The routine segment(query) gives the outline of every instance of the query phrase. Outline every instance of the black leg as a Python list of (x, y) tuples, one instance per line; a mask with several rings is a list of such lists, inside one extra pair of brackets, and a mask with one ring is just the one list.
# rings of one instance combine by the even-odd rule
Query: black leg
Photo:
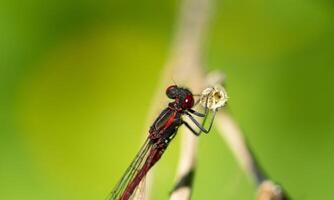
[(188, 111), (193, 114), (199, 117), (205, 117), (206, 115), (207, 114), (200, 113), (194, 110), (190, 109)]
[(209, 133), (210, 129), (211, 130), (213, 123), (215, 117), (216, 111), (215, 111), (211, 121), (210, 124), (209, 128), (207, 129), (204, 128), (203, 125), (200, 124), (195, 118), (188, 113), (185, 114), (189, 117), (189, 118), (199, 129), (205, 133)]
[[(192, 109), (190, 109), (186, 110), (190, 112), (190, 113), (195, 115), (199, 117), (206, 117), (209, 111), (208, 106), (207, 108), (208, 99), (207, 97), (206, 102), (206, 104), (204, 113), (200, 113)], [(197, 104), (199, 101), (196, 103)]]
[(201, 130), (199, 131), (198, 132), (193, 129), (187, 122), (183, 121), (183, 125), (184, 123), (185, 125), (194, 135), (199, 136), (202, 131)]
[[(184, 112), (189, 118), (200, 130), (199, 132), (195, 131), (188, 123), (184, 122), (187, 127), (196, 135), (200, 135), (201, 132), (207, 133), (211, 130), (215, 116), (216, 112), (216, 110), (215, 109), (214, 114), (211, 120), (209, 128), (207, 129), (204, 128), (205, 121), (206, 121), (209, 110), (207, 106), (208, 102), (208, 96), (206, 99), (205, 113), (203, 114), (191, 109), (187, 110), (190, 112)], [(201, 125), (191, 114), (193, 114), (199, 117), (204, 117), (204, 118)]]

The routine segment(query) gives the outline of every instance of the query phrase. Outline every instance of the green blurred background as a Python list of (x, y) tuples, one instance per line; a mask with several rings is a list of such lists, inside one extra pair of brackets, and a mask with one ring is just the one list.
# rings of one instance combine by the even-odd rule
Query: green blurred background
[[(28, 199), (69, 200), (104, 199), (113, 187), (141, 145), (147, 112), (163, 66), (167, 58), (174, 31), (174, 25), (180, 6), (180, 1), (128, 0), (95, 1), (91, 0), (73, 1), (12, 0), (0, 2), (0, 199), (9, 200)], [(216, 0), (208, 36), (205, 42), (204, 56), (209, 70), (221, 68), (227, 75), (227, 88), (230, 98), (229, 109), (244, 131), (252, 148), (268, 174), (284, 186), (293, 199), (314, 200), (331, 199), (334, 176), (334, 135), (333, 74), (334, 76), (334, 2), (329, 0), (253, 0)], [(193, 196), (194, 200), (213, 199), (241, 200), (254, 199), (255, 186), (239, 167), (231, 152), (215, 131), (200, 138), (198, 165)], [(172, 143), (163, 158), (155, 167), (156, 179), (153, 188), (153, 199), (167, 199), (173, 183), (178, 157), (180, 138), (179, 135)]]

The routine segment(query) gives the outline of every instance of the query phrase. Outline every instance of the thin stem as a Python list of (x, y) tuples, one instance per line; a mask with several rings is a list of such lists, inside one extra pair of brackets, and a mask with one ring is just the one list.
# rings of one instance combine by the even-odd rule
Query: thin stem
[(253, 178), (258, 185), (266, 178), (264, 174), (258, 165), (248, 146), (239, 126), (237, 124), (228, 113), (224, 112), (217, 113), (215, 124), (220, 134), (231, 150), (238, 161), (242, 169)]
[(215, 124), (222, 138), (229, 146), (241, 167), (246, 173), (250, 177), (254, 180), (258, 188), (256, 200), (284, 200), (288, 199), (287, 195), (281, 187), (270, 180), (265, 174), (260, 166), (251, 150), (246, 141), (241, 130), (237, 124), (230, 115), (224, 112), (217, 113)]

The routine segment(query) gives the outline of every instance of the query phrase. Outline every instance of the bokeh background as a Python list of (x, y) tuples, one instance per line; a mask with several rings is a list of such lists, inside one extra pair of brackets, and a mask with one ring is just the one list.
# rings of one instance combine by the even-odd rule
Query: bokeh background
[[(146, 116), (163, 66), (167, 58), (174, 31), (175, 22), (180, 6), (180, 1), (88, 0), (53, 0), (49, 1), (37, 0), (23, 1), (13, 0), (0, 2), (0, 199), (9, 200), (27, 199), (74, 200), (104, 199), (111, 190), (134, 156), (142, 142)], [(255, 154), (269, 175), (284, 186), (293, 199), (314, 200), (331, 199), (334, 176), (334, 108), (333, 104), (334, 46), (334, 2), (327, 0), (252, 0), (216, 0), (208, 34), (205, 41), (204, 56), (208, 70), (221, 69), (227, 73), (227, 89), (230, 97), (229, 110), (241, 126)], [(242, 200), (254, 198), (255, 186), (239, 167), (225, 143), (213, 130), (210, 135), (200, 137), (199, 155), (193, 196), (193, 200), (214, 199)], [(180, 138), (176, 137), (162, 159), (155, 168), (156, 179), (153, 186), (153, 200), (167, 199), (172, 188), (177, 164)]]

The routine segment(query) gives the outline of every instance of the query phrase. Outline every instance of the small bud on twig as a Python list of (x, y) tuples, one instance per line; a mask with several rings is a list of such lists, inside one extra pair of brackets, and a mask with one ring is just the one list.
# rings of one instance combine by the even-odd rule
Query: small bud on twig
[(283, 192), (280, 186), (276, 184), (269, 180), (266, 180), (261, 183), (258, 188), (257, 196), (256, 200), (282, 200), (283, 198)]
[(227, 93), (226, 92), (224, 88), (220, 85), (215, 85), (215, 86), (207, 88), (203, 90), (200, 99), (200, 104), (204, 107), (206, 107), (211, 110), (216, 111), (221, 108), (225, 105), (228, 99)]

